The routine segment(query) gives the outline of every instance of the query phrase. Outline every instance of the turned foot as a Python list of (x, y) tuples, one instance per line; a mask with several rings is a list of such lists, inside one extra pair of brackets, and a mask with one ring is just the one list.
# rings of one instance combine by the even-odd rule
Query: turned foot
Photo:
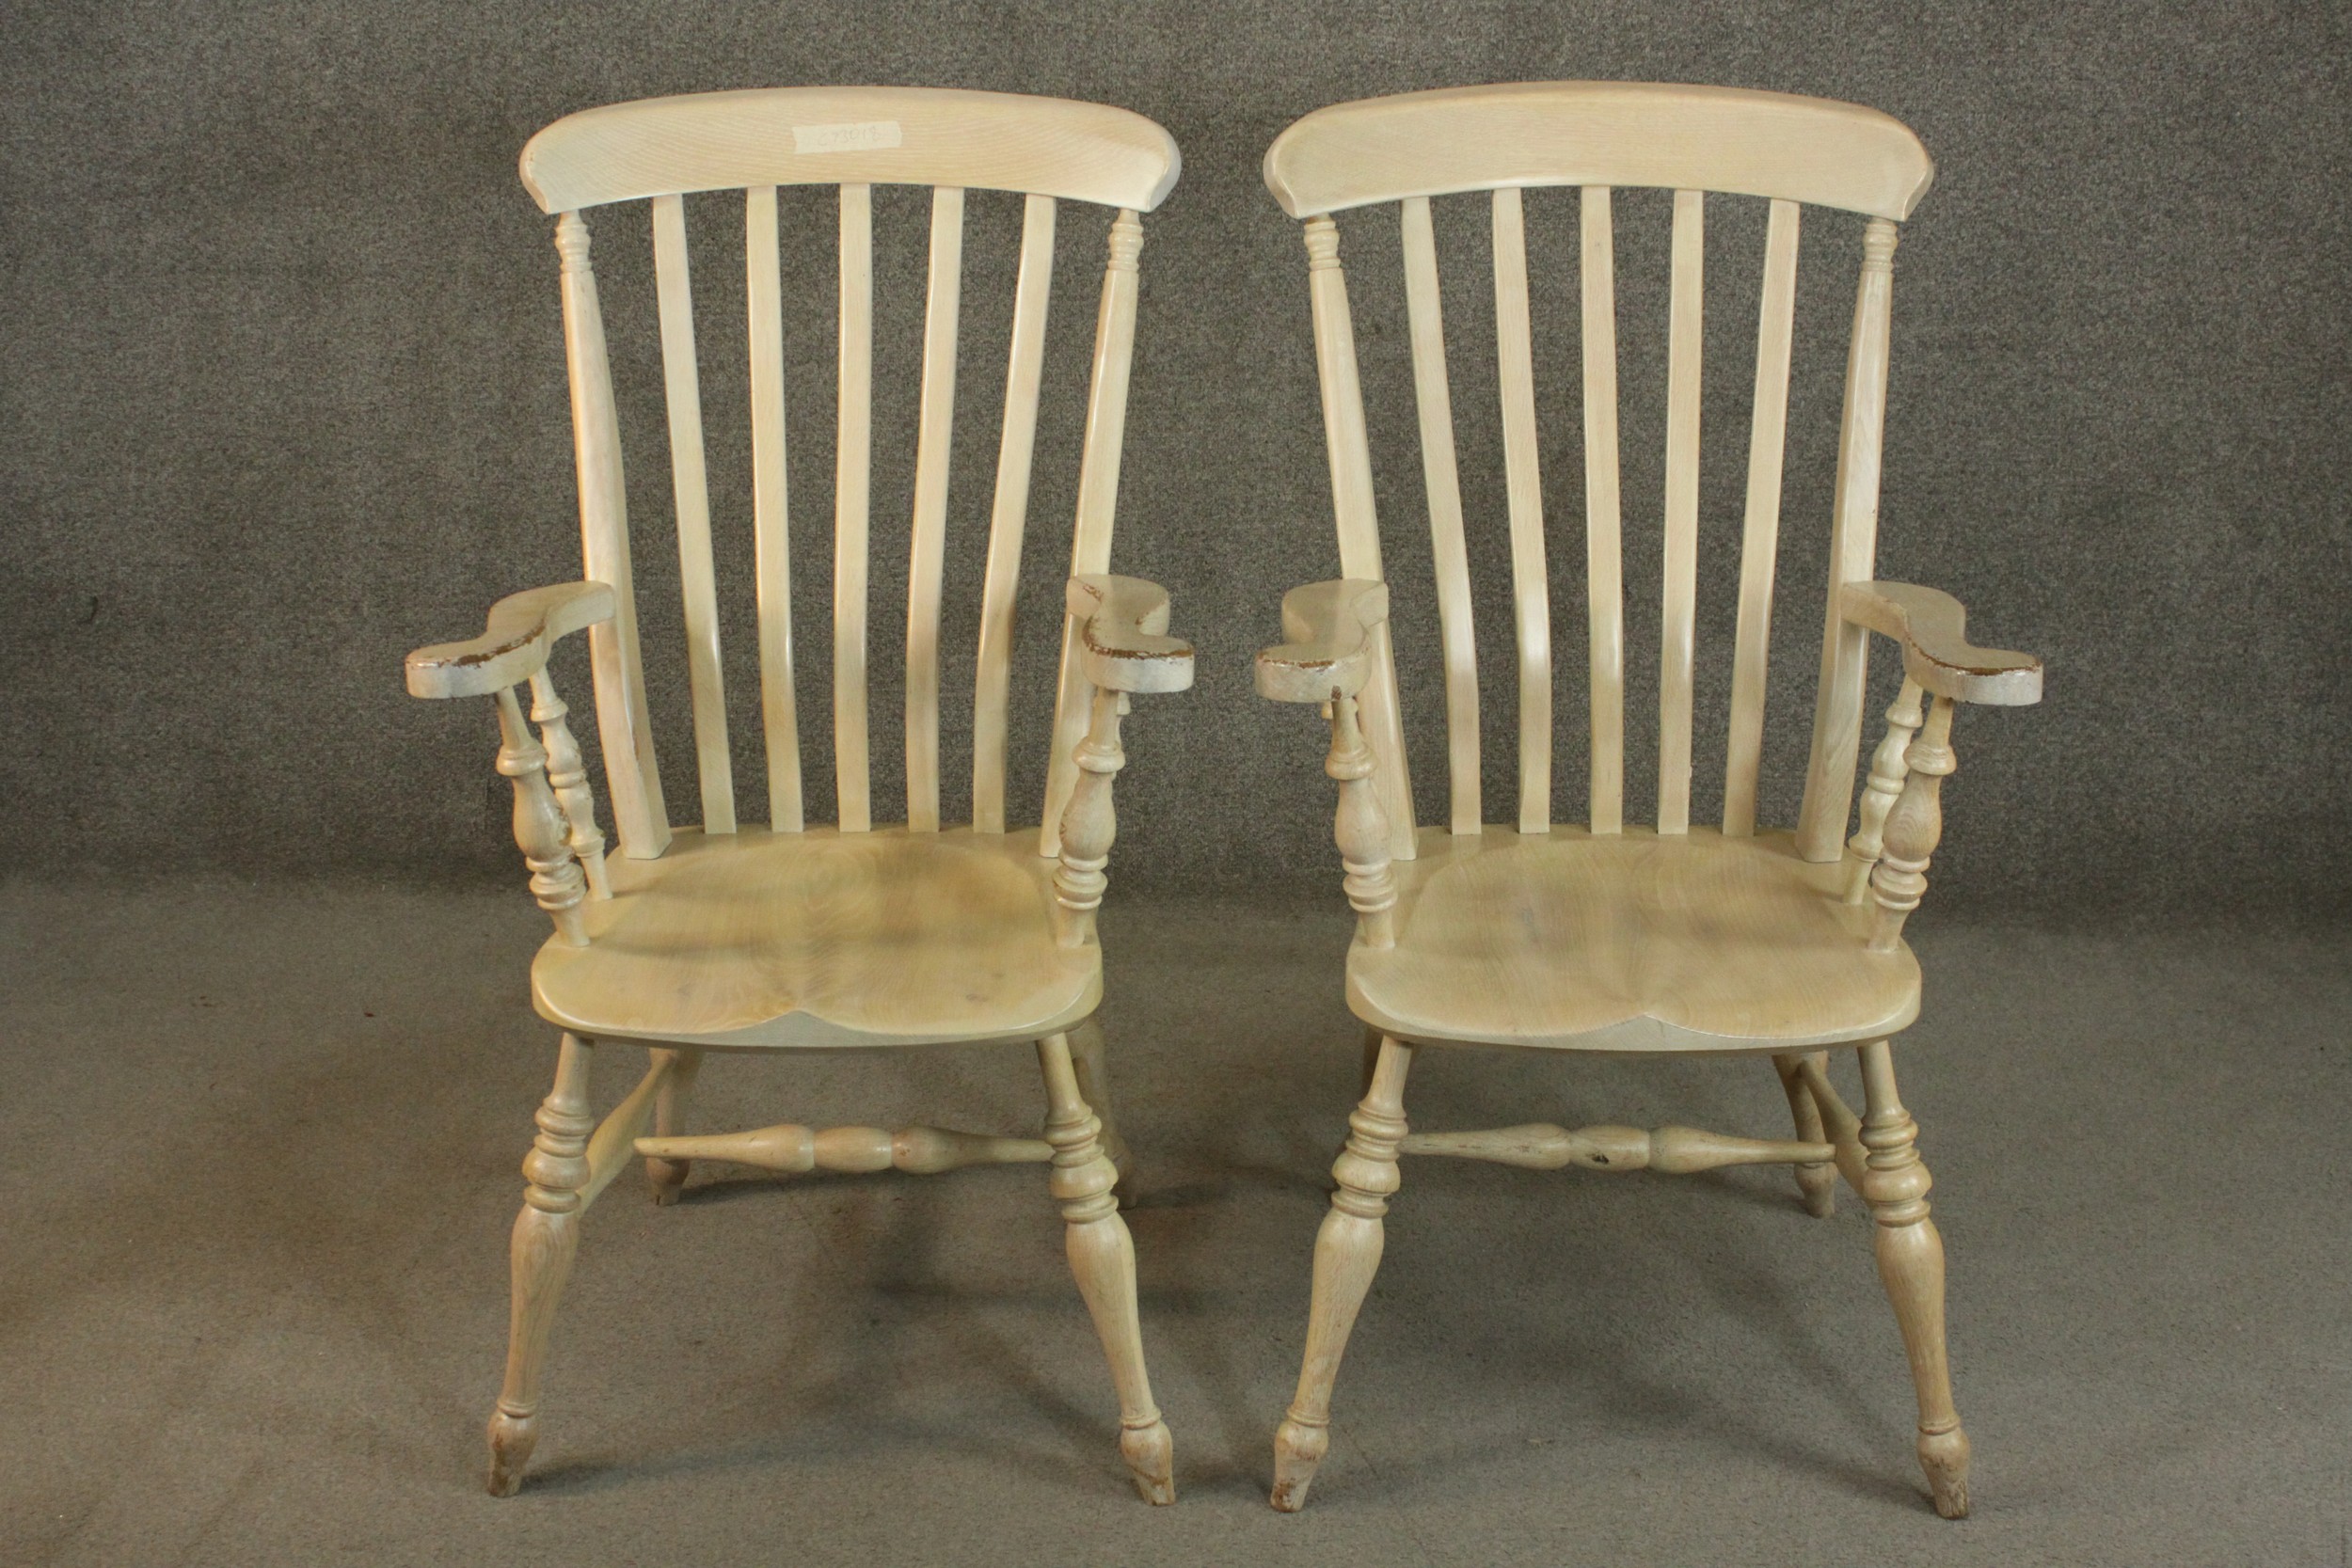
[(1949, 1520), (1966, 1517), (1970, 1506), (1969, 1490), (1970, 1443), (1963, 1430), (1956, 1424), (1949, 1431), (1936, 1433), (1922, 1432), (1917, 1444), (1918, 1458), (1930, 1483), (1933, 1504), (1939, 1515)]
[(1172, 1470), (1172, 1437), (1164, 1421), (1156, 1418), (1144, 1427), (1123, 1429), (1120, 1440), (1120, 1452), (1140, 1495), (1153, 1505), (1169, 1505), (1176, 1499)]
[(1269, 1500), (1277, 1511), (1295, 1513), (1302, 1509), (1310, 1487), (1329, 1446), (1328, 1425), (1322, 1422), (1308, 1423), (1289, 1418), (1279, 1426), (1275, 1443), (1275, 1479)]
[(487, 1427), (488, 1453), (487, 1492), (494, 1497), (505, 1497), (516, 1495), (538, 1436), (536, 1415), (514, 1415), (501, 1408), (495, 1410)]

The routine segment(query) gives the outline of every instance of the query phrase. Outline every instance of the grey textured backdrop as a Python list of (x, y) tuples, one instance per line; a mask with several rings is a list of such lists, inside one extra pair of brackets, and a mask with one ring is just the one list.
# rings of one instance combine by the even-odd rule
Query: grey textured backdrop
[[(1937, 904), (2050, 915), (2342, 911), (2346, 754), (2346, 14), (2342, 7), (1440, 4), (779, 8), (675, 4), (513, 6), (414, 0), (393, 7), (7, 6), (0, 65), (0, 718), (13, 868), (514, 877), (484, 713), (404, 698), (398, 658), (411, 644), (470, 633), (495, 594), (578, 572), (553, 258), (513, 162), (529, 133), (570, 109), (656, 93), (787, 83), (909, 82), (1061, 94), (1130, 105), (1173, 131), (1188, 166), (1149, 236), (1119, 564), (1167, 583), (1203, 658), (1194, 694), (1138, 705), (1114, 878), (1197, 887), (1335, 883), (1314, 723), (1248, 694), (1248, 651), (1275, 632), (1279, 589), (1334, 572), (1299, 244), (1256, 179), (1263, 147), (1292, 118), (1334, 100), (1454, 83), (1566, 76), (1709, 81), (1840, 97), (1885, 108), (1917, 129), (1942, 167), (1900, 255), (1882, 569), (1959, 592), (1986, 638), (2042, 652), (2051, 670), (2042, 709), (1964, 714)], [(1836, 388), (1858, 235), (1825, 215), (1808, 225), (1766, 812), (1789, 817), (1812, 682)], [(1365, 351), (1425, 816), (1441, 808), (1431, 610), (1391, 216), (1344, 226)], [(635, 213), (596, 231), (630, 448), (638, 557), (672, 802), (692, 815), (644, 229)], [(1627, 197), (1619, 238), (1633, 736), (1652, 736), (1665, 201)], [(739, 205), (691, 203), (742, 792), (759, 800), (744, 514)], [(1711, 208), (1703, 646), (1726, 649), (1761, 215), (1725, 200)], [(830, 410), (830, 218), (787, 196), (787, 267), (810, 282), (788, 333), (808, 730), (821, 734)], [(1582, 664), (1572, 197), (1531, 201), (1546, 483), (1564, 670)], [(875, 646), (886, 668), (898, 633), (922, 210), (902, 196), (882, 202)], [(1066, 531), (1099, 223), (1068, 222), (1051, 354), (1065, 389), (1042, 438), (1022, 651), (1034, 739)], [(970, 583), (993, 451), (1015, 207), (975, 198), (952, 557)], [(1480, 214), (1458, 201), (1439, 208), (1465, 474), (1478, 560), (1502, 560), (1502, 502)], [(1482, 601), (1492, 818), (1509, 813), (1507, 604), (1495, 581)], [(1581, 813), (1581, 680), (1560, 687), (1562, 816)], [(1699, 811), (1718, 806), (1724, 672), (1702, 686)], [(876, 686), (878, 798), (896, 790), (895, 674)], [(1628, 801), (1646, 800), (1655, 768), (1635, 753)]]

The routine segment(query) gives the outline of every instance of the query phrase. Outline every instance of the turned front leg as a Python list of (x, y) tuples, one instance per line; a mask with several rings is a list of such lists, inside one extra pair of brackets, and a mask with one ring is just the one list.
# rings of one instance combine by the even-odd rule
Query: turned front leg
[(1328, 1448), (1330, 1398), (1342, 1356), (1382, 1256), (1388, 1199), (1399, 1189), (1398, 1150), (1407, 1130), (1401, 1100), (1414, 1048), (1391, 1037), (1383, 1040), (1370, 1086), (1350, 1118), (1350, 1135), (1332, 1170), (1338, 1185), (1316, 1238), (1307, 1343), (1295, 1396), (1277, 1433), (1272, 1506), (1286, 1513), (1299, 1510)]
[(1054, 879), (1060, 915), (1058, 940), (1066, 947), (1081, 946), (1096, 939), (1096, 914), (1107, 885), (1106, 865), (1117, 830), (1112, 785), (1125, 760), (1120, 734), (1121, 717), (1129, 710), (1125, 693), (1098, 688), (1093, 690), (1089, 732), (1073, 752), (1078, 774), (1060, 824), (1060, 856)]
[(1878, 908), (1869, 947), (1881, 953), (1895, 951), (1909, 913), (1918, 906), (1928, 883), (1926, 873), (1942, 832), (1941, 789), (1944, 779), (1956, 769), (1956, 759), (1948, 739), (1955, 705), (1949, 698), (1931, 698), (1922, 730), (1906, 751), (1907, 774), (1900, 796), (1885, 819), (1883, 851), (1871, 873), (1871, 887)]
[(554, 1312), (572, 1267), (577, 1245), (577, 1227), (591, 1173), (586, 1148), (595, 1125), (587, 1096), (590, 1043), (567, 1032), (563, 1037), (554, 1085), (536, 1114), (537, 1138), (522, 1167), (526, 1181), (524, 1203), (513, 1228), (510, 1251), (512, 1291), (509, 1352), (501, 1391), (488, 1427), (489, 1464), (487, 1489), (495, 1497), (515, 1495), (537, 1439), (540, 1384)]
[[(1803, 1069), (1804, 1057), (1794, 1053), (1775, 1054), (1772, 1061), (1789, 1105), (1798, 1138), (1813, 1144), (1826, 1141), (1821, 1109), (1806, 1085)], [(1795, 1178), (1804, 1208), (1814, 1217), (1828, 1217), (1834, 1213), (1836, 1173), (1834, 1162), (1805, 1162), (1794, 1165)], [(1826, 1053), (1813, 1053), (1812, 1059), (1826, 1069)]]
[(1946, 1338), (1944, 1247), (1926, 1201), (1931, 1180), (1915, 1148), (1916, 1125), (1899, 1099), (1888, 1041), (1881, 1040), (1859, 1048), (1867, 1101), (1859, 1136), (1867, 1154), (1859, 1186), (1874, 1220), (1875, 1255), (1881, 1277), (1895, 1311), (1915, 1382), (1919, 1415), (1917, 1450), (1938, 1513), (1948, 1519), (1967, 1514), (1970, 1447), (1952, 1399)]
[(1062, 1205), (1068, 1259), (1100, 1337), (1118, 1395), (1121, 1415), (1120, 1451), (1139, 1491), (1152, 1504), (1173, 1502), (1172, 1439), (1152, 1395), (1141, 1344), (1133, 1240), (1113, 1195), (1119, 1175), (1101, 1143), (1101, 1124), (1080, 1093), (1068, 1036), (1056, 1035), (1040, 1041), (1039, 1050), (1048, 1100), (1045, 1137), (1054, 1149), (1049, 1191)]
[(1078, 1091), (1100, 1121), (1102, 1145), (1119, 1173), (1118, 1196), (1121, 1208), (1133, 1207), (1132, 1153), (1120, 1133), (1110, 1094), (1106, 1044), (1098, 1018), (1089, 1017), (1068, 1032)]
[(1359, 727), (1357, 697), (1334, 691), (1327, 707), (1333, 736), (1324, 769), (1340, 785), (1334, 836), (1342, 856), (1346, 895), (1359, 918), (1358, 941), (1370, 948), (1389, 948), (1394, 946), (1394, 907), (1398, 897), (1391, 863), (1389, 823), (1373, 778), (1377, 763)]

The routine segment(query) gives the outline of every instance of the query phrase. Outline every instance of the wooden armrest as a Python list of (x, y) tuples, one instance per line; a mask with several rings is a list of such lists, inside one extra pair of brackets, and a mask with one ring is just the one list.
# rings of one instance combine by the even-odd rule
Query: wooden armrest
[(1292, 641), (1258, 653), (1255, 667), (1256, 689), (1263, 697), (1281, 702), (1320, 704), (1359, 691), (1370, 673), (1376, 641), (1373, 633), (1386, 622), (1389, 594), (1384, 582), (1356, 579), (1336, 579), (1300, 586), (1286, 594), (1282, 607), (1284, 634)]
[(1194, 654), (1190, 643), (1165, 635), (1169, 618), (1168, 595), (1163, 588), (1143, 579), (1104, 574), (1089, 574), (1071, 577), (1066, 589), (1066, 608), (1076, 620), (1081, 671), (1099, 689), (1136, 693), (1168, 693), (1188, 689), (1194, 682)]
[(405, 659), (406, 689), (412, 696), (434, 699), (491, 694), (526, 681), (544, 667), (554, 641), (613, 616), (615, 601), (610, 586), (582, 580), (517, 593), (498, 601), (489, 611), (484, 635), (471, 641), (433, 645), (411, 652)]
[(2024, 653), (1977, 647), (1964, 639), (1965, 610), (1959, 601), (1942, 591), (1902, 582), (1872, 581), (1848, 584), (1840, 591), (1839, 614), (1848, 622), (1888, 637), (1902, 644), (1905, 673), (1926, 692), (1956, 701), (1998, 705), (2030, 705), (2042, 699), (2042, 669), (2040, 659)]

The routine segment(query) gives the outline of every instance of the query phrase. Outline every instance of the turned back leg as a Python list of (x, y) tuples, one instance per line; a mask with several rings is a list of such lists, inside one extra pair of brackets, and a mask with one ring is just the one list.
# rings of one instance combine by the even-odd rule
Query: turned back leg
[[(1773, 1064), (1788, 1101), (1798, 1140), (1818, 1144), (1825, 1141), (1821, 1112), (1803, 1079), (1803, 1063), (1808, 1058), (1790, 1053), (1774, 1055)], [(1836, 1172), (1833, 1162), (1801, 1163), (1792, 1167), (1804, 1207), (1815, 1217), (1828, 1217), (1834, 1212)], [(1809, 1060), (1826, 1070), (1827, 1053), (1809, 1053)]]
[[(702, 1051), (683, 1049), (673, 1052), (657, 1050), (649, 1053), (656, 1061), (664, 1056), (675, 1056), (675, 1066), (657, 1092), (654, 1118), (655, 1136), (675, 1137), (685, 1135), (691, 1090), (702, 1062)], [(691, 1169), (691, 1160), (647, 1157), (644, 1165), (655, 1203), (663, 1207), (676, 1203)]]
[(1116, 1194), (1121, 1208), (1134, 1206), (1133, 1157), (1117, 1126), (1111, 1097), (1106, 1048), (1103, 1030), (1097, 1019), (1091, 1016), (1070, 1031), (1068, 1037), (1078, 1093), (1099, 1120), (1101, 1143), (1120, 1177)]

